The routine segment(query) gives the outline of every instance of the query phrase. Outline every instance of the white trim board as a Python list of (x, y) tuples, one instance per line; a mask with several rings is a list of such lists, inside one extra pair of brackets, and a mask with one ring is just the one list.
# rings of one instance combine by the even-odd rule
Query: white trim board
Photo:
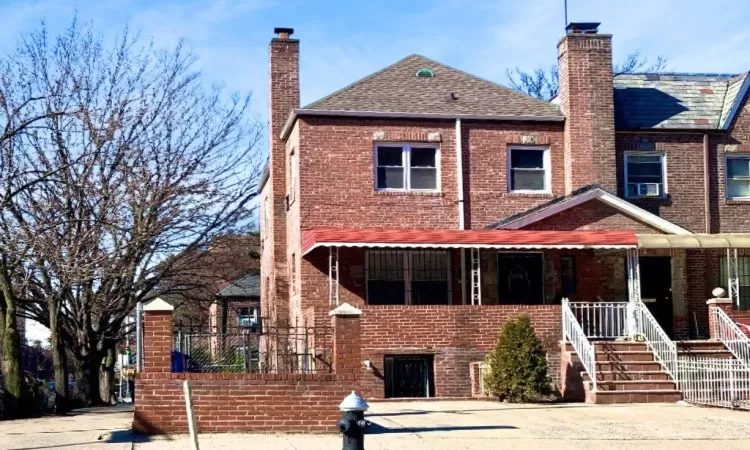
[(554, 215), (571, 208), (582, 204), (591, 200), (598, 200), (634, 218), (669, 234), (693, 234), (693, 233), (637, 206), (625, 200), (615, 196), (601, 189), (596, 188), (584, 193), (578, 196), (543, 209), (499, 227), (499, 229), (520, 229), (536, 222)]

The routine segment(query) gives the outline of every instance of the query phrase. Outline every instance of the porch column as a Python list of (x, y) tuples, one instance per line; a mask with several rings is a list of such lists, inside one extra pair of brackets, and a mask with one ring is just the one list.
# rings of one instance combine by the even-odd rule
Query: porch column
[(628, 328), (630, 337), (634, 337), (637, 333), (636, 313), (635, 309), (637, 303), (640, 299), (641, 294), (640, 289), (640, 279), (639, 258), (637, 249), (629, 249), (627, 252), (627, 265), (628, 287), (628, 295), (629, 301), (627, 307)]
[(728, 292), (733, 305), (738, 309), (740, 305), (740, 295), (739, 274), (738, 253), (738, 249), (726, 249), (727, 255)]
[(481, 271), (480, 248), (472, 248), (471, 251), (471, 305), (481, 305)]
[(333, 307), (334, 301), (337, 307), (339, 304), (339, 247), (329, 247), (329, 307)]

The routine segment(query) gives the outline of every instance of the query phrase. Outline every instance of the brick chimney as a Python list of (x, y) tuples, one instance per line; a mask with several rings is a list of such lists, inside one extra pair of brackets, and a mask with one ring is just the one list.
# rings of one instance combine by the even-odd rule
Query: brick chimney
[(272, 188), (272, 196), (275, 273), (276, 280), (274, 298), (277, 319), (279, 323), (289, 320), (289, 293), (287, 271), (287, 253), (286, 244), (287, 240), (286, 209), (286, 165), (285, 144), (279, 137), (281, 131), (292, 110), (300, 107), (299, 66), (299, 40), (290, 38), (294, 31), (292, 28), (275, 28), (276, 37), (271, 40), (269, 51), (269, 77), (270, 85), (269, 89), (270, 145), (269, 182)]
[(566, 194), (589, 184), (598, 184), (608, 191), (616, 193), (616, 169), (612, 59), (611, 35), (598, 34), (598, 23), (572, 23), (566, 29), (567, 33), (558, 44), (559, 57), (560, 105), (566, 117), (564, 137), (565, 147), (565, 178)]

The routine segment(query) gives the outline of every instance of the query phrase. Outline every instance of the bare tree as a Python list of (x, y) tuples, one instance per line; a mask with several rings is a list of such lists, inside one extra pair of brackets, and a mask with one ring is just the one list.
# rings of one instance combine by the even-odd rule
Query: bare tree
[[(558, 95), (559, 85), (559, 73), (557, 64), (546, 69), (542, 68), (537, 68), (530, 72), (526, 72), (517, 67), (513, 70), (507, 69), (506, 74), (513, 89), (539, 99), (549, 101), (553, 99)], [(666, 69), (667, 61), (664, 57), (660, 56), (652, 63), (637, 50), (627, 56), (624, 61), (614, 66), (613, 72), (615, 74), (642, 72), (658, 72)]]
[(115, 346), (130, 329), (127, 320), (138, 302), (152, 299), (170, 279), (184, 278), (174, 255), (197, 249), (216, 236), (244, 231), (250, 224), (262, 158), (257, 148), (262, 127), (249, 117), (249, 96), (228, 95), (220, 86), (207, 87), (195, 67), (196, 58), (180, 43), (173, 49), (158, 49), (126, 31), (110, 50), (90, 27), (80, 28), (75, 22), (66, 33), (49, 42), (45, 29), (26, 36), (21, 58), (44, 62), (48, 70), (30, 75), (45, 82), (49, 75), (64, 71), (72, 79), (69, 88), (74, 114), (48, 118), (22, 141), (34, 158), (31, 164), (43, 171), (56, 173), (60, 182), (39, 184), (12, 199), (11, 214), (3, 215), (3, 229), (16, 231), (13, 240), (26, 250), (17, 256), (23, 262), (13, 275), (25, 315), (53, 329), (74, 358), (77, 399), (86, 404), (110, 402)]
[(17, 275), (23, 272), (22, 266), (29, 255), (29, 243), (16, 238), (18, 230), (12, 218), (18, 211), (14, 209), (18, 198), (33, 191), (43, 184), (59, 182), (60, 171), (66, 166), (42, 167), (34, 162), (46, 156), (27, 144), (29, 137), (44, 127), (46, 121), (76, 113), (70, 101), (77, 89), (64, 66), (54, 73), (47, 73), (43, 80), (39, 75), (47, 70), (42, 61), (26, 57), (23, 43), (18, 49), (0, 59), (0, 338), (2, 361), (0, 366), (4, 380), (4, 414), (13, 416), (18, 414), (17, 406), (22, 392), (22, 377), (20, 373), (20, 338), (18, 330), (19, 290), (23, 288), (28, 280)]

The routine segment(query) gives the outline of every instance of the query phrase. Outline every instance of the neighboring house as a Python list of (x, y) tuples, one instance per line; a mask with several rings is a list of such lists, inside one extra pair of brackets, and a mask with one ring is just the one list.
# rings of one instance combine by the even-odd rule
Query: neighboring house
[(260, 260), (259, 236), (256, 234), (219, 236), (197, 250), (184, 252), (175, 257), (174, 266), (171, 270), (172, 275), (163, 281), (161, 288), (170, 294), (160, 295), (167, 301), (175, 306), (175, 317), (177, 322), (209, 325), (210, 321), (215, 319), (216, 305), (223, 298), (220, 293), (233, 286), (239, 289), (247, 286), (259, 271)]
[(739, 314), (750, 309), (750, 251), (750, 185), (750, 115), (748, 74), (612, 74), (611, 35), (599, 34), (594, 24), (576, 24), (559, 42), (560, 95), (553, 104), (541, 101), (419, 55), (412, 55), (300, 109), (299, 99), (299, 41), (291, 38), (292, 29), (279, 29), (270, 46), (270, 160), (261, 184), (261, 288), (264, 315), (276, 323), (315, 319), (319, 325), (328, 323), (328, 311), (344, 301), (362, 309), (362, 352), (373, 367), (361, 390), (370, 397), (432, 396), (461, 397), (470, 396), (470, 364), (482, 360), (504, 319), (528, 312), (549, 353), (553, 372), (559, 371), (561, 300), (645, 303), (660, 326), (673, 340), (709, 335), (708, 300), (714, 287), (726, 287)]
[(219, 327), (224, 332), (239, 328), (258, 329), (260, 324), (260, 275), (250, 274), (233, 281), (216, 295), (216, 300), (211, 306), (209, 312), (209, 321), (212, 327)]

